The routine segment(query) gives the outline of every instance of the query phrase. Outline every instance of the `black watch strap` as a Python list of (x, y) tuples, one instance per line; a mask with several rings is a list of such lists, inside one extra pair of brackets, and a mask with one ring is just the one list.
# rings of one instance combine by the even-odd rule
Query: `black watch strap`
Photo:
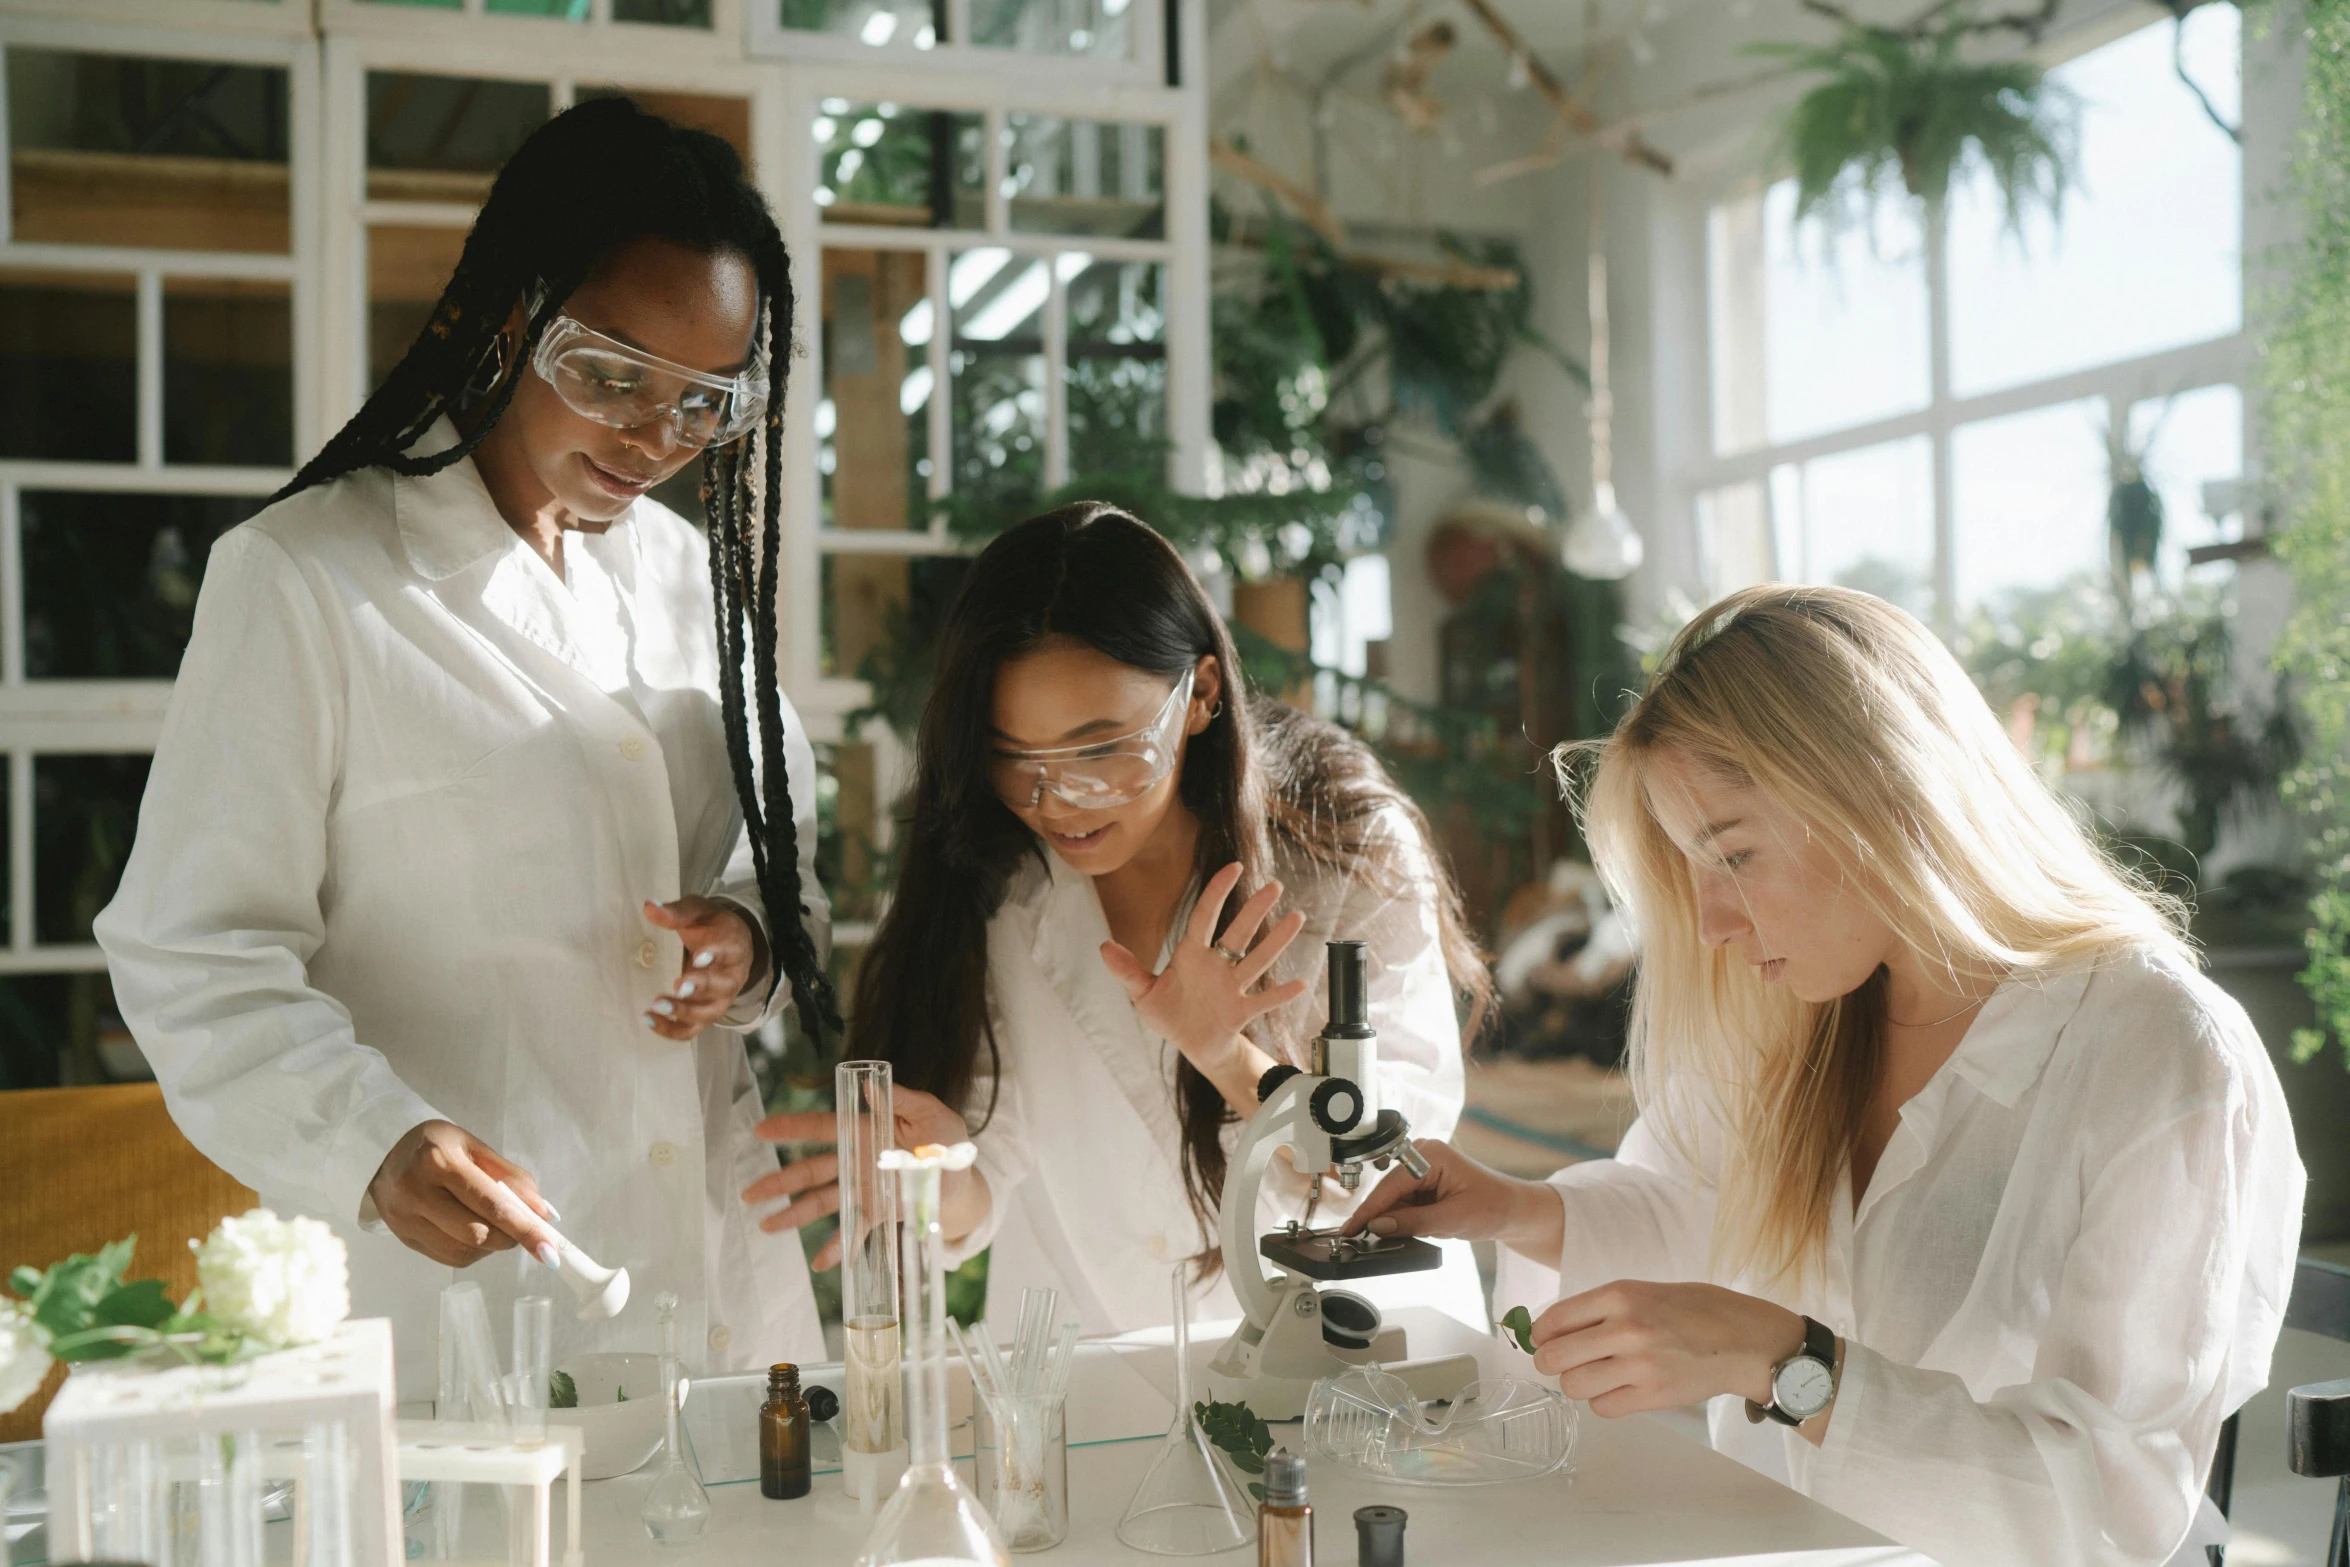
[[(1833, 1379), (1836, 1365), (1836, 1341), (1834, 1332), (1815, 1319), (1803, 1316), (1805, 1335), (1800, 1355), (1814, 1360), (1828, 1368)], [(1799, 1426), (1803, 1421), (1777, 1406), (1774, 1386), (1774, 1400), (1768, 1406), (1749, 1399), (1744, 1402), (1749, 1423), (1759, 1423), (1766, 1418), (1788, 1426)], [(1777, 1367), (1772, 1378), (1775, 1384)]]

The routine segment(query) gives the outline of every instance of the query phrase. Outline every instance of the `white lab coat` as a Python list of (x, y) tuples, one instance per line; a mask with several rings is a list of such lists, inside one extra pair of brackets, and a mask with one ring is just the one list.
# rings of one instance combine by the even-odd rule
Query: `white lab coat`
[(1699, 1109), (1687, 1159), (1644, 1117), (1615, 1156), (1555, 1174), (1566, 1215), (1558, 1290), (1574, 1293), (1620, 1278), (1718, 1281), (1813, 1315), (1847, 1340), (1839, 1394), (1820, 1448), (1776, 1424), (1749, 1425), (1736, 1398), (1712, 1401), (1714, 1444), (1948, 1567), (2139, 1567), (2204, 1560), (2187, 1542), (2222, 1421), (2265, 1383), (2293, 1275), (2305, 1179), (2276, 1073), (2242, 1008), (2202, 976), (2152, 954), (2120, 956), (2099, 969), (2008, 982), (1989, 1000), (1948, 1062), (1906, 1105), (1856, 1213), (1845, 1181), (1832, 1211), (1823, 1275), (1792, 1291), (1720, 1274), (1709, 1256), (1722, 1145), (1715, 1117)]
[[(1026, 1285), (1051, 1285), (1088, 1335), (1163, 1325), (1170, 1320), (1170, 1268), (1213, 1245), (1185, 1199), (1174, 1088), (1178, 1051), (1143, 1023), (1098, 952), (1110, 934), (1092, 880), (1046, 850), (1043, 864), (1023, 868), (989, 927), (989, 1003), (1001, 1054), (1001, 1078), (981, 1078), (965, 1107), (992, 1200), (987, 1220), (949, 1252), (956, 1262), (991, 1244), (987, 1301), (992, 1321), (1010, 1322)], [(1403, 840), (1410, 880), (1399, 894), (1285, 863), (1283, 911), (1303, 908), (1308, 922), (1266, 983), (1309, 977), (1314, 989), (1291, 1006), (1309, 1038), (1327, 1016), (1326, 940), (1359, 939), (1369, 942), (1370, 1022), (1379, 1032), (1381, 1101), (1404, 1115), (1416, 1137), (1449, 1137), (1465, 1093), (1461, 1040), (1437, 930), (1426, 848), (1402, 811), (1389, 810), (1377, 827)], [(1467, 1243), (1447, 1241), (1442, 1269), (1348, 1285), (1383, 1306), (1428, 1303), (1486, 1331), (1481, 1285)], [(1259, 1207), (1260, 1234), (1302, 1211), (1304, 1185), (1291, 1174), (1280, 1187), (1268, 1178)], [(1238, 1301), (1221, 1273), (1192, 1295), (1195, 1320), (1238, 1317)], [(1314, 1222), (1326, 1223), (1351, 1205), (1324, 1200)], [(1226, 1151), (1238, 1145), (1238, 1122), (1226, 1128)]]
[[(727, 897), (763, 920), (722, 736), (707, 556), (695, 530), (646, 498), (602, 536), (566, 534), (561, 579), (505, 524), (469, 459), (423, 480), (371, 469), (291, 497), (224, 536), (213, 550), (119, 894), (96, 922), (121, 1009), (189, 1140), (273, 1207), (326, 1219), (350, 1246), (354, 1310), (393, 1318), (401, 1398), (433, 1396), (438, 1292), (458, 1275), (402, 1245), (377, 1220), (365, 1190), (391, 1145), (422, 1120), (450, 1119), (533, 1172), (569, 1236), (596, 1259), (631, 1270), (632, 1298), (614, 1322), (578, 1324), (560, 1280), (515, 1250), (474, 1265), (502, 1344), (514, 1295), (556, 1296), (556, 1352), (655, 1349), (654, 1296), (676, 1291), (686, 1359), (716, 1372), (823, 1355), (799, 1238), (760, 1232), (736, 1193), (776, 1161), (751, 1133), (761, 1109), (740, 1035), (718, 1028), (684, 1044), (650, 1033), (642, 1012), (679, 977), (681, 943), (643, 918), (640, 904), (695, 893)], [(821, 946), (828, 912), (814, 876), (813, 753), (788, 706), (786, 749), (804, 895)], [(782, 985), (740, 999), (727, 1028), (748, 1028), (787, 999)]]

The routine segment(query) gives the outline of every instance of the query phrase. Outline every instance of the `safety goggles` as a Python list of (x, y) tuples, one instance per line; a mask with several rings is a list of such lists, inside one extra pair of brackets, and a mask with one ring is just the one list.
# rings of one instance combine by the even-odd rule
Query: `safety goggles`
[(1179, 739), (1194, 683), (1193, 671), (1186, 671), (1149, 723), (1126, 735), (1065, 747), (1020, 751), (995, 751), (990, 758), (991, 780), (1000, 797), (1016, 808), (1035, 808), (1047, 791), (1076, 808), (1094, 810), (1121, 807), (1141, 797), (1174, 770)]
[(749, 367), (732, 377), (711, 375), (648, 354), (560, 315), (546, 329), (533, 356), (532, 366), (574, 413), (610, 427), (634, 430), (667, 420), (675, 443), (693, 449), (731, 441), (753, 428), (768, 403), (768, 358), (762, 343)]

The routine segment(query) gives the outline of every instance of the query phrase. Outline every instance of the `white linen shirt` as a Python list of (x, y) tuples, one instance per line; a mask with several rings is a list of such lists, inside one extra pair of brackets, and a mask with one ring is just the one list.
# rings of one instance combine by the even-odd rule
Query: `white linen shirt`
[[(988, 999), (1001, 1057), (1000, 1077), (978, 1079), (965, 1106), (992, 1201), (983, 1224), (949, 1251), (954, 1262), (992, 1245), (987, 1298), (991, 1320), (1010, 1321), (1026, 1285), (1054, 1287), (1089, 1335), (1165, 1325), (1171, 1318), (1170, 1268), (1216, 1243), (1202, 1230), (1185, 1196), (1174, 1088), (1179, 1052), (1143, 1022), (1099, 955), (1110, 934), (1092, 880), (1044, 849), (1043, 860), (1020, 871), (988, 928)], [(1402, 1113), (1416, 1137), (1449, 1137), (1463, 1105), (1464, 1073), (1454, 994), (1439, 943), (1429, 861), (1409, 817), (1391, 808), (1373, 826), (1403, 843), (1404, 876), (1395, 891), (1282, 863), (1283, 911), (1302, 908), (1307, 922), (1265, 983), (1309, 978), (1313, 989), (1290, 1007), (1309, 1039), (1327, 1016), (1327, 940), (1358, 939), (1369, 943), (1369, 1021), (1379, 1034), (1381, 1103)], [(1384, 1310), (1404, 1304), (1433, 1304), (1488, 1332), (1474, 1259), (1465, 1243), (1447, 1241), (1441, 1269), (1348, 1284)], [(1281, 1188), (1268, 1176), (1258, 1205), (1260, 1234), (1302, 1211), (1304, 1184), (1292, 1175)], [(1221, 1272), (1191, 1294), (1195, 1319), (1237, 1318), (1238, 1300)], [(1346, 1211), (1332, 1184), (1315, 1220), (1327, 1224)], [(1241, 1123), (1226, 1127), (1227, 1153), (1237, 1145)], [(1179, 910), (1168, 950), (1185, 921)]]
[[(420, 1121), (449, 1119), (533, 1173), (570, 1239), (633, 1276), (630, 1303), (614, 1322), (578, 1324), (556, 1278), (515, 1250), (474, 1265), (502, 1341), (513, 1295), (556, 1295), (556, 1357), (596, 1349), (655, 1349), (654, 1296), (676, 1291), (686, 1361), (723, 1371), (824, 1354), (798, 1237), (763, 1234), (736, 1193), (776, 1160), (751, 1134), (761, 1110), (741, 1038), (719, 1028), (682, 1043), (650, 1033), (641, 1014), (678, 979), (682, 945), (640, 911), (690, 892), (728, 897), (763, 921), (722, 735), (707, 557), (699, 534), (649, 498), (600, 536), (566, 533), (561, 578), (505, 524), (468, 459), (422, 480), (368, 469), (273, 505), (214, 546), (119, 893), (97, 922), (121, 1009), (189, 1140), (273, 1207), (326, 1219), (350, 1246), (354, 1310), (393, 1318), (401, 1399), (433, 1396), (438, 1292), (457, 1275), (392, 1238), (365, 1195), (390, 1146)], [(808, 918), (822, 943), (827, 911), (814, 876), (814, 757), (794, 718), (785, 745)], [(782, 984), (741, 997), (726, 1025), (745, 1029), (787, 998)]]
[(1833, 1211), (1823, 1274), (1796, 1292), (1717, 1275), (1709, 1260), (1721, 1142), (1709, 1119), (1684, 1161), (1644, 1117), (1614, 1157), (1554, 1174), (1566, 1217), (1558, 1292), (1567, 1296), (1620, 1278), (1714, 1282), (1776, 1300), (1829, 1326), (1847, 1343), (1839, 1392), (1820, 1448), (1778, 1424), (1749, 1425), (1739, 1398), (1712, 1401), (1714, 1445), (1781, 1474), (1810, 1496), (1950, 1567), (2166, 1563), (2188, 1535), (2223, 1420), (2265, 1383), (2295, 1264), (2304, 1180), (2278, 1078), (2253, 1027), (2233, 998), (2168, 958), (2144, 953), (2083, 971), (2002, 985), (1943, 1067), (1907, 1105), (1855, 1214), (1847, 1178)]

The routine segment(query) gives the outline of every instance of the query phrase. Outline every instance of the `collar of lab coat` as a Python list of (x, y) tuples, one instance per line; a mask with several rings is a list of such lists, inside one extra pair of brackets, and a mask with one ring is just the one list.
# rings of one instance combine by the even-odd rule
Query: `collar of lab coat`
[(1102, 962), (1100, 948), (1111, 936), (1092, 879), (1068, 865), (1060, 856), (1038, 845), (1045, 865), (1022, 900), (1034, 913), (1036, 926), (1031, 944), (1031, 956), (1126, 1099), (1170, 1159), (1180, 1168), (1180, 1131), (1171, 1090), (1172, 1063), (1166, 1059), (1173, 1048), (1143, 1026), (1119, 983)]
[[(443, 581), (492, 556), (511, 554), (522, 542), (500, 513), (470, 455), (433, 475), (394, 477), (394, 510), (402, 546), (412, 569), (428, 581)], [(626, 589), (634, 586), (634, 507), (599, 535), (580, 533), (565, 539), (566, 550), (584, 546)], [(453, 424), (443, 416), (410, 448), (410, 455), (427, 455), (448, 449), (459, 439)]]

